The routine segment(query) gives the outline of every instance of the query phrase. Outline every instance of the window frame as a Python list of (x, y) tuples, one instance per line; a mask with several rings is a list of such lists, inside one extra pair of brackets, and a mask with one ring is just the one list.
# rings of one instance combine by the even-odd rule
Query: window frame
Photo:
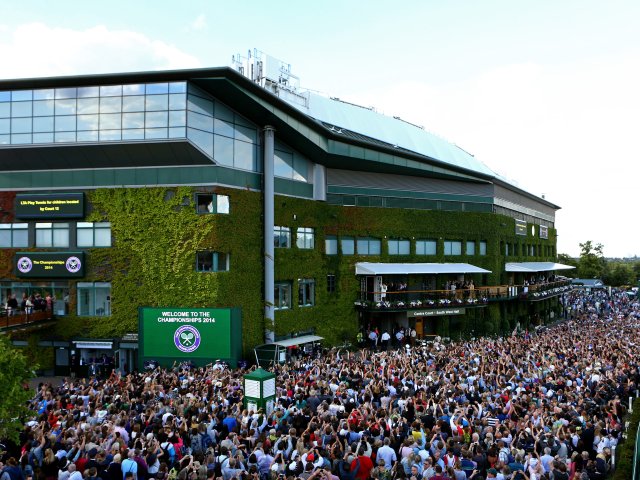
[[(465, 254), (468, 256), (475, 256), (476, 254), (476, 242), (467, 240), (465, 243)], [(469, 248), (471, 245), (471, 249)]]
[[(111, 297), (112, 287), (111, 282), (78, 282), (76, 285), (76, 291), (77, 299), (76, 312), (78, 317), (111, 317)], [(92, 312), (87, 314), (81, 313), (81, 309), (83, 305), (81, 301), (81, 290), (91, 290), (92, 300), (89, 305), (93, 304)], [(109, 304), (102, 314), (98, 314), (97, 301), (97, 291), (101, 289), (106, 290), (108, 287), (108, 293), (106, 296), (106, 300)]]
[[(291, 228), (282, 226), (274, 226), (273, 230), (274, 234), (274, 248), (291, 248)], [(283, 234), (286, 241), (286, 245), (280, 245), (282, 237), (283, 239)]]
[[(460, 240), (445, 240), (443, 243), (443, 252), (445, 256), (458, 256), (462, 255), (462, 241)], [(459, 249), (459, 253), (455, 253), (453, 248), (455, 244)]]
[[(70, 233), (71, 227), (69, 222), (35, 222), (35, 248), (70, 248)], [(43, 245), (38, 243), (38, 232), (44, 232), (49, 230), (50, 234), (50, 245)], [(66, 231), (66, 244), (56, 244), (55, 239), (55, 231)], [(49, 227), (45, 227), (44, 225), (51, 225)], [(40, 228), (39, 225), (43, 225)]]
[[(325, 255), (337, 255), (339, 252), (339, 244), (338, 237), (334, 235), (326, 235), (325, 238)], [(328, 248), (331, 246), (332, 248)]]
[(200, 215), (221, 214), (226, 215), (230, 213), (230, 199), (228, 195), (213, 193), (200, 192), (195, 194), (196, 213)]
[[(298, 307), (303, 308), (308, 307), (315, 306), (315, 279), (303, 278), (298, 280)], [(310, 296), (310, 302), (308, 301)]]
[[(196, 263), (195, 268), (196, 272), (203, 273), (211, 273), (228, 272), (230, 269), (230, 257), (229, 253), (225, 252), (220, 252), (212, 250), (200, 250), (196, 252)], [(200, 255), (211, 255), (211, 269), (201, 268)], [(224, 268), (220, 268), (221, 262), (220, 255), (224, 255)], [(208, 265), (203, 260), (202, 265)]]
[[(406, 239), (397, 238), (397, 239), (387, 239), (388, 253), (390, 255), (410, 255), (411, 251), (411, 244), (410, 240)], [(406, 242), (408, 249), (406, 253), (400, 253), (400, 245), (405, 243)], [(392, 251), (392, 247), (395, 243), (395, 251)]]
[[(382, 243), (380, 239), (372, 237), (358, 237), (356, 240), (356, 250), (358, 255), (368, 256), (372, 256), (381, 255)], [(378, 249), (377, 253), (371, 253), (371, 246), (377, 244), (377, 249)], [(364, 245), (366, 241), (366, 252), (361, 252), (361, 245), (365, 246)]]
[[(290, 310), (292, 307), (292, 301), (291, 297), (292, 291), (292, 281), (279, 281), (274, 283), (274, 310)], [(288, 300), (285, 306), (282, 305), (283, 293), (288, 291), (287, 300)]]
[(336, 289), (336, 275), (334, 274), (327, 274), (327, 293), (335, 293)]
[[(436, 239), (419, 239), (415, 241), (416, 249), (416, 255), (425, 256), (432, 256), (437, 255), (438, 243)], [(427, 245), (430, 245), (433, 244), (434, 249), (433, 253), (427, 253), (426, 249)], [(420, 248), (423, 249), (422, 253), (419, 252)]]
[[(0, 244), (0, 248), (29, 248), (29, 224), (25, 222), (15, 222), (11, 223), (0, 223), (0, 232), (8, 232), (9, 240), (9, 245), (4, 245)], [(24, 244), (16, 244), (16, 232), (22, 232), (26, 233), (26, 238)]]
[(298, 227), (296, 230), (296, 247), (299, 249), (304, 249), (313, 250), (315, 247), (315, 229), (312, 227)]
[[(111, 222), (76, 222), (76, 246), (80, 248), (108, 248), (112, 247)], [(96, 230), (103, 231), (108, 229), (109, 233), (109, 245), (96, 245)], [(80, 231), (88, 231), (91, 230), (92, 238), (91, 244), (81, 244), (79, 235)]]
[[(340, 252), (344, 255), (355, 255), (356, 251), (356, 244), (355, 237), (351, 236), (346, 236), (344, 237), (340, 237)], [(347, 245), (350, 244), (351, 246), (351, 251), (349, 252), (345, 252), (345, 245)]]

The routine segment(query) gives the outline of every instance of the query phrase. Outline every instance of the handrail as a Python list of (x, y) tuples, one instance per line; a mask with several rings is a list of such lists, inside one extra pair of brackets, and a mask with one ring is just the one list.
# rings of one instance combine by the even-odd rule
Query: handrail
[(40, 321), (50, 319), (54, 316), (52, 310), (32, 310), (31, 312), (21, 311), (13, 311), (9, 309), (0, 308), (0, 329), (14, 327), (31, 324)]

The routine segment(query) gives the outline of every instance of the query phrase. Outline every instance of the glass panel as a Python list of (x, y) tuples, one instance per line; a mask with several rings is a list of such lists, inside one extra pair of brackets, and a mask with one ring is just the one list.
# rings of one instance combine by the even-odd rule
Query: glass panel
[(214, 146), (213, 157), (216, 162), (224, 165), (233, 166), (233, 140), (224, 136), (214, 135)]
[(0, 144), (9, 144), (10, 142), (10, 135), (4, 135), (0, 134)]
[(8, 119), (1, 119), (0, 122), (0, 134), (6, 134), (10, 133), (10, 129), (11, 121)]
[(234, 167), (236, 168), (255, 171), (256, 159), (256, 149), (255, 145), (237, 140), (235, 140), (234, 147)]
[(325, 238), (325, 253), (328, 255), (335, 255), (338, 253), (337, 244), (337, 238), (333, 236), (329, 236)]
[(466, 244), (466, 255), (475, 255), (475, 242), (471, 241), (467, 241)]
[(168, 138), (168, 133), (167, 128), (148, 128), (146, 129), (145, 130), (145, 139), (155, 139)]
[(76, 140), (76, 132), (74, 131), (71, 131), (67, 132), (59, 132), (55, 133), (54, 140), (56, 143), (60, 143), (75, 142)]
[(11, 97), (12, 101), (19, 101), (32, 100), (33, 96), (33, 91), (31, 90), (25, 90), (19, 91), (12, 91), (11, 93)]
[(10, 117), (11, 107), (11, 103), (0, 103), (0, 118), (8, 118)]
[(122, 131), (120, 130), (100, 130), (99, 135), (99, 140), (102, 141), (112, 141), (121, 140), (122, 135)]
[(487, 245), (485, 241), (481, 241), (479, 247), (479, 254), (482, 255), (486, 255), (486, 247)]
[(110, 288), (98, 288), (96, 283), (95, 296), (95, 307), (96, 305), (95, 314), (97, 316), (108, 316), (111, 314), (110, 309)]
[(98, 141), (99, 137), (98, 138), (98, 133), (97, 129), (92, 131), (81, 131), (77, 132), (77, 141), (79, 142)]
[(216, 134), (223, 135), (229, 137), (234, 137), (234, 128), (233, 124), (227, 121), (215, 118), (214, 121), (214, 131)]
[(55, 132), (66, 131), (74, 131), (76, 128), (76, 116), (55, 116)]
[(52, 247), (52, 230), (48, 229), (39, 229), (36, 225), (36, 247)]
[(70, 99), (68, 100), (55, 100), (55, 115), (72, 115), (76, 114), (76, 99)]
[(125, 140), (143, 140), (144, 138), (144, 129), (128, 129), (122, 131), (122, 139)]
[(168, 84), (169, 83), (152, 83), (146, 85), (146, 91), (147, 95), (166, 94), (167, 94), (169, 89)]
[(59, 88), (55, 90), (55, 98), (58, 99), (75, 99), (77, 94), (77, 89), (75, 88)]
[(213, 116), (213, 101), (198, 96), (192, 95), (188, 95), (188, 104), (187, 106), (188, 110), (198, 113), (206, 115)]
[(169, 109), (172, 110), (181, 110), (179, 109), (186, 110), (186, 95), (182, 94), (173, 94), (169, 96)]
[(234, 114), (232, 110), (231, 110), (223, 104), (216, 100), (216, 105), (214, 115), (217, 118), (229, 122), (233, 123), (234, 119)]
[(95, 247), (111, 247), (111, 228), (95, 228)]
[(12, 247), (12, 232), (9, 230), (0, 230), (0, 247), (4, 248), (8, 248)]
[(11, 92), (9, 91), (0, 91), (0, 102), (9, 102), (11, 99)]
[(54, 89), (41, 89), (39, 90), (34, 90), (33, 95), (33, 99), (36, 100), (45, 100), (54, 99), (55, 93)]
[(32, 138), (31, 134), (15, 134), (11, 135), (11, 143), (16, 144), (28, 144), (32, 143)]
[(125, 112), (137, 112), (144, 111), (145, 100), (145, 96), (132, 96), (130, 97), (124, 97), (122, 100), (122, 110)]
[(52, 132), (54, 124), (54, 117), (33, 117), (33, 132)]
[(43, 100), (39, 101), (33, 101), (33, 116), (50, 116), (54, 114), (54, 101), (50, 100)]
[(28, 232), (26, 228), (24, 229), (13, 229), (13, 247), (28, 247)]
[(121, 96), (122, 94), (122, 86), (120, 85), (116, 85), (114, 86), (100, 86), (100, 95), (101, 97), (110, 96)]
[(354, 239), (352, 238), (342, 238), (341, 241), (341, 246), (342, 254), (345, 255), (353, 255), (355, 250), (354, 249)]
[(186, 93), (187, 89), (187, 83), (185, 82), (172, 82), (174, 83), (169, 83), (169, 92), (172, 93)]
[(121, 128), (121, 114), (100, 114), (100, 130), (119, 129)]
[(184, 111), (173, 111), (169, 112), (169, 126), (179, 126), (183, 127), (186, 126), (186, 112)]
[(186, 136), (186, 132), (185, 127), (172, 127), (174, 128), (169, 128), (169, 138), (185, 138)]
[(153, 111), (168, 110), (168, 95), (149, 95), (151, 96), (146, 96), (145, 101), (145, 105), (146, 111)]
[(292, 178), (293, 172), (291, 166), (292, 158), (292, 154), (286, 153), (275, 149), (274, 154), (274, 175), (279, 177), (288, 178)]
[(11, 117), (28, 117), (32, 115), (32, 101), (24, 101), (22, 102), (13, 102), (12, 104)]
[(77, 100), (77, 113), (82, 114), (92, 114), (99, 113), (99, 106), (100, 98), (83, 98)]
[(145, 93), (145, 85), (143, 84), (132, 84), (128, 85), (123, 85), (123, 96), (140, 95), (144, 95)]
[(257, 132), (255, 128), (253, 129), (236, 125), (235, 128), (235, 139), (246, 141), (246, 142), (257, 143)]
[(147, 128), (168, 127), (168, 112), (164, 111), (165, 112), (152, 112), (146, 114), (146, 121), (145, 125)]
[(93, 247), (93, 228), (77, 228), (77, 247)]
[(369, 241), (366, 239), (358, 239), (357, 242), (357, 250), (358, 254), (366, 255), (369, 254)]
[(77, 130), (98, 130), (99, 126), (99, 116), (94, 114), (95, 115), (77, 115)]
[(97, 87), (79, 87), (77, 90), (77, 97), (79, 98), (98, 97), (100, 93), (99, 91), (99, 87), (95, 86)]
[(122, 109), (122, 97), (107, 97), (100, 99), (100, 113), (119, 113)]
[(307, 181), (308, 175), (309, 163), (305, 158), (294, 152), (293, 159), (293, 179), (297, 181)]
[(11, 132), (15, 134), (18, 133), (30, 133), (32, 130), (32, 118), (20, 118), (16, 119), (11, 119)]
[(213, 119), (210, 117), (189, 111), (187, 114), (187, 125), (192, 128), (196, 128), (208, 132), (213, 132)]
[(33, 136), (33, 143), (49, 143), (53, 142), (54, 138), (52, 131), (51, 133), (34, 133)]
[(144, 124), (145, 114), (141, 112), (139, 113), (124, 113), (122, 116), (122, 129), (140, 128), (144, 128)]

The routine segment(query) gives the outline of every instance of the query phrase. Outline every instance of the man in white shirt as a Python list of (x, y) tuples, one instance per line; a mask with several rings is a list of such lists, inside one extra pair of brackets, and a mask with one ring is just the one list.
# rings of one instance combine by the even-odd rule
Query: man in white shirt
[(387, 330), (385, 330), (381, 336), (381, 346), (384, 351), (388, 350), (389, 344), (391, 337)]
[(392, 469), (394, 464), (397, 460), (396, 452), (390, 447), (390, 438), (385, 438), (383, 446), (378, 449), (377, 456), (378, 459), (384, 460), (386, 469)]
[[(137, 480), (137, 472), (138, 466), (134, 459), (134, 450), (128, 450), (128, 458), (123, 461), (121, 465), (122, 472), (123, 476), (123, 480), (129, 472), (133, 474), (134, 480)], [(74, 479), (69, 479), (72, 480)]]

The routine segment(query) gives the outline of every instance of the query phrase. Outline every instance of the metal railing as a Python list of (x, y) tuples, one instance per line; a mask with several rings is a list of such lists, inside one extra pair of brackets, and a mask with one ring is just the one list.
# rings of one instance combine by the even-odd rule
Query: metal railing
[(2, 308), (0, 308), (0, 329), (5, 329), (27, 325), (45, 320), (53, 319), (53, 313), (49, 310), (37, 310), (25, 311)]

